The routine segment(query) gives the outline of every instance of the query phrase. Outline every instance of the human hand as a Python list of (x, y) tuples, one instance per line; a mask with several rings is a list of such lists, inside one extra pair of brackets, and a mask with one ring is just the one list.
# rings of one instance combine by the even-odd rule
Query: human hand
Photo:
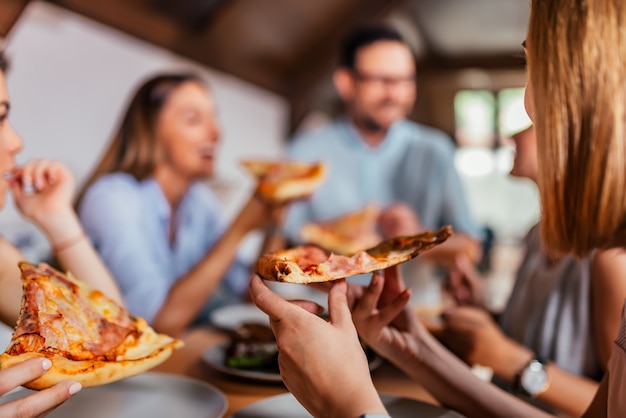
[(461, 255), (455, 258), (455, 261), (444, 283), (444, 288), (452, 298), (458, 305), (472, 305), (482, 307), (484, 306), (484, 292), (483, 279), (467, 257)]
[[(0, 405), (0, 418), (19, 417), (43, 417), (74, 394), (81, 390), (81, 385), (75, 382), (67, 381), (20, 399)], [(21, 385), (37, 378), (44, 374), (51, 366), (50, 360), (30, 359), (0, 371), (0, 395), (3, 395)]]
[(403, 235), (413, 235), (422, 231), (422, 226), (418, 216), (410, 206), (402, 202), (396, 202), (386, 207), (381, 213), (378, 221), (379, 227), (385, 239)]
[(357, 417), (364, 413), (387, 414), (371, 380), (367, 361), (351, 317), (346, 294), (347, 288), (345, 281), (337, 281), (330, 290), (328, 300), (330, 318), (328, 322), (311, 312), (311, 305), (305, 306), (303, 302), (291, 303), (285, 300), (270, 290), (257, 275), (253, 275), (250, 284), (250, 291), (254, 303), (270, 317), (270, 325), (276, 337), (279, 353), (278, 360), (282, 379), (286, 386), (301, 404), (315, 417)]
[(410, 295), (410, 290), (406, 288), (400, 274), (399, 268), (395, 266), (385, 270), (384, 277), (379, 273), (374, 274), (370, 283), (363, 291), (362, 296), (355, 302), (353, 310), (353, 320), (361, 338), (379, 354), (397, 364), (402, 363), (402, 359), (408, 357), (414, 359), (419, 357), (419, 334), (427, 332), (420, 323), (416, 315), (408, 306)]
[(286, 211), (287, 205), (283, 203), (278, 203), (267, 200), (254, 193), (240, 211), (234, 223), (243, 229), (246, 232), (260, 228), (277, 226), (282, 224)]
[(71, 172), (62, 163), (48, 160), (33, 160), (13, 172), (14, 176), (11, 182), (11, 187), (17, 208), (25, 218), (33, 221), (41, 226), (55, 220), (60, 214), (73, 211), (72, 206), (72, 199), (75, 186), (75, 181)]
[(512, 342), (509, 338), (505, 336), (495, 322), (490, 313), (483, 309), (470, 306), (460, 306), (446, 309), (442, 315), (444, 322), (444, 329), (440, 335), (442, 342), (454, 353), (470, 365), (479, 364), (499, 371), (506, 366)]

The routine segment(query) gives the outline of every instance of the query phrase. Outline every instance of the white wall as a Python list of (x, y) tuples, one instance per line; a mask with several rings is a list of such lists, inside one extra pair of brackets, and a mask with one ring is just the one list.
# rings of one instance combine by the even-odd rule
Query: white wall
[[(238, 79), (201, 66), (168, 52), (50, 4), (35, 1), (30, 3), (11, 32), (8, 41), (8, 54), (11, 60), (8, 83), (12, 103), (11, 121), (25, 141), (25, 148), (18, 158), (18, 163), (37, 157), (57, 159), (67, 163), (80, 182), (85, 178), (111, 135), (131, 93), (143, 77), (164, 70), (194, 69), (207, 78), (216, 97), (223, 134), (215, 183), (230, 216), (243, 202), (252, 187), (251, 180), (236, 163), (241, 157), (279, 155), (282, 150), (288, 115), (288, 105), (283, 98)], [(34, 259), (48, 251), (43, 237), (21, 219), (10, 204), (0, 215), (0, 230), (8, 238), (23, 242)]]

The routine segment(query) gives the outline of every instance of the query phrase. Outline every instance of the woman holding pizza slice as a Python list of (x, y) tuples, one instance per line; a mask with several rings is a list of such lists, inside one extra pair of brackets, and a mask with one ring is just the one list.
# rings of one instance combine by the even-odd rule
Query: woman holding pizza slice
[[(626, 67), (622, 64), (626, 51), (626, 32), (623, 28), (626, 15), (626, 2), (614, 0), (579, 1), (575, 0), (532, 0), (528, 33), (525, 43), (529, 78), (526, 91), (526, 108), (537, 130), (539, 163), (538, 182), (542, 204), (542, 237), (546, 249), (556, 255), (571, 253), (578, 257), (587, 256), (596, 249), (626, 248)], [(410, 295), (396, 269), (388, 269), (383, 276), (375, 274), (368, 288), (348, 287), (344, 280), (334, 284), (329, 293), (330, 322), (326, 322), (277, 296), (254, 275), (251, 282), (251, 293), (258, 306), (269, 314), (280, 348), (279, 363), (285, 384), (314, 416), (358, 416), (387, 413), (367, 373), (367, 363), (357, 344), (357, 331), (367, 344), (423, 385), (444, 404), (472, 417), (548, 416), (544, 412), (474, 376), (466, 365), (448, 351), (427, 332), (407, 305)], [(626, 410), (626, 312), (623, 308), (620, 327), (603, 380), (584, 417), (625, 417)], [(536, 376), (527, 383), (544, 389), (550, 385), (550, 380)]]
[(283, 208), (252, 195), (231, 224), (227, 226), (217, 197), (202, 181), (213, 174), (220, 134), (213, 97), (203, 81), (195, 74), (161, 74), (147, 80), (137, 89), (122, 118), (120, 126), (79, 196), (77, 206), (82, 223), (104, 261), (119, 284), (130, 313), (143, 317), (159, 331), (175, 335), (196, 321), (208, 320), (208, 311), (224, 304), (240, 301), (246, 294), (250, 267), (237, 257), (238, 246), (249, 231), (278, 222)]
[[(16, 166), (14, 157), (23, 147), (22, 141), (8, 120), (10, 105), (5, 78), (7, 63), (4, 54), (0, 49), (0, 171), (2, 175), (0, 182), (0, 208), (4, 206), (7, 193), (11, 191), (18, 209), (24, 217), (32, 221), (47, 235), (57, 258), (63, 267), (95, 288), (99, 289), (122, 306), (122, 297), (113, 279), (87, 238), (72, 207), (72, 196), (75, 184), (72, 174), (66, 167), (57, 162), (43, 160), (30, 162), (20, 167)], [(17, 263), (26, 259), (17, 248), (0, 236), (0, 320), (11, 327), (17, 322), (22, 297), (22, 283)], [(79, 383), (67, 381), (22, 399), (0, 405), (0, 417), (40, 417), (82, 389)], [(32, 359), (0, 371), (0, 395), (43, 375), (52, 365), (50, 360)]]

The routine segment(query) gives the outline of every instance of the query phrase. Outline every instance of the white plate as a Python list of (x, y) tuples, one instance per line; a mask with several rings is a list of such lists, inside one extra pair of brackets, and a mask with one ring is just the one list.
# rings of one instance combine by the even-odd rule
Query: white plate
[[(181, 376), (161, 373), (148, 372), (133, 377), (106, 385), (83, 389), (48, 415), (48, 418), (133, 418), (141, 417), (162, 418), (180, 417), (191, 418), (222, 418), (227, 410), (227, 401), (224, 395), (216, 388), (201, 381)], [(34, 392), (26, 389), (0, 397), (0, 404), (24, 397)]]
[(254, 323), (258, 324), (269, 325), (269, 320), (268, 316), (253, 304), (236, 304), (234, 305), (230, 305), (217, 309), (210, 314), (209, 320), (215, 327), (227, 330), (234, 330), (244, 323)]
[[(282, 379), (279, 373), (266, 372), (262, 371), (247, 370), (237, 369), (226, 366), (225, 362), (226, 350), (228, 346), (229, 342), (222, 342), (211, 346), (204, 351), (202, 358), (205, 363), (214, 369), (222, 373), (232, 376), (248, 379), (269, 382), (282, 382)], [(381, 365), (383, 360), (380, 356), (374, 354), (370, 359), (369, 363), (370, 371), (373, 371)]]
[[(254, 403), (234, 413), (230, 418), (311, 418), (311, 416), (290, 393), (287, 393), (267, 398)], [(462, 418), (463, 416), (456, 412), (429, 404), (406, 398), (397, 397), (383, 394), (381, 398), (390, 415), (395, 418), (412, 418), (416, 417), (425, 418)]]
[(225, 362), (226, 352), (229, 342), (224, 342), (210, 346), (204, 352), (202, 358), (204, 362), (214, 369), (222, 373), (232, 376), (261, 381), (270, 382), (282, 382), (281, 375), (277, 373), (249, 370), (237, 369), (226, 366)]

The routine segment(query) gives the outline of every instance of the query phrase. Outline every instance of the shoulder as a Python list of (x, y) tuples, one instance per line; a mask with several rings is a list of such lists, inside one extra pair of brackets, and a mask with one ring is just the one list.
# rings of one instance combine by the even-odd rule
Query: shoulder
[(6, 239), (0, 235), (0, 273), (5, 269), (10, 269), (12, 270), (16, 268), (18, 261), (22, 260), (24, 257), (17, 247), (10, 242)]
[(98, 179), (87, 189), (80, 205), (79, 211), (83, 212), (86, 210), (96, 210), (100, 213), (105, 207), (122, 205), (127, 210), (140, 205), (141, 199), (141, 182), (137, 181), (133, 176), (125, 173), (111, 173), (103, 176)]
[(607, 250), (596, 250), (592, 256), (592, 271), (596, 277), (604, 281), (609, 280), (623, 280), (623, 277), (626, 276), (626, 251), (622, 249), (611, 249)]
[(408, 145), (411, 150), (422, 151), (427, 150), (436, 155), (447, 156), (452, 155), (455, 150), (455, 145), (451, 137), (442, 131), (438, 129), (406, 120), (400, 122), (396, 128), (399, 134), (408, 138)]
[(132, 176), (126, 173), (110, 173), (98, 178), (87, 190), (86, 195), (91, 194), (125, 193), (136, 192), (140, 187), (140, 182), (138, 181)]
[(310, 151), (316, 149), (324, 149), (326, 144), (334, 142), (336, 138), (340, 136), (341, 125), (341, 121), (336, 121), (305, 132), (297, 134), (291, 139), (288, 145), (288, 150), (290, 154), (297, 154), (303, 151)]

